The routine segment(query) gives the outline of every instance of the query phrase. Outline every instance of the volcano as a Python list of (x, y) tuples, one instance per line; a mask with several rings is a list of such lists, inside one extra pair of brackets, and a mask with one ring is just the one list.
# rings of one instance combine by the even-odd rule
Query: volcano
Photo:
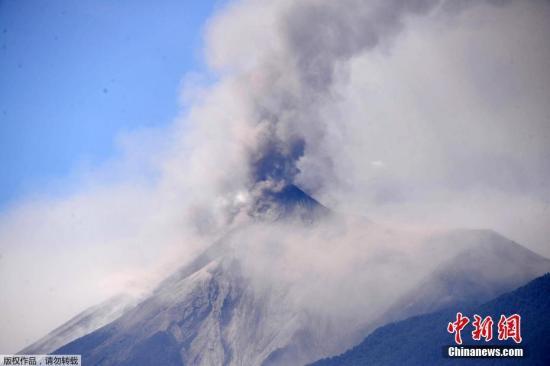
[[(441, 248), (452, 247), (446, 260), (422, 281), (417, 282), (417, 291), (400, 293), (400, 300), (385, 308), (384, 317), (374, 318), (367, 314), (343, 323), (338, 315), (332, 316), (296, 306), (287, 284), (274, 282), (260, 288), (254, 285), (254, 279), (244, 273), (242, 260), (235, 253), (231, 244), (240, 229), (236, 229), (213, 244), (201, 254), (160, 283), (152, 293), (136, 305), (125, 309), (121, 315), (107, 324), (67, 343), (54, 351), (58, 354), (81, 354), (84, 365), (301, 365), (342, 352), (356, 344), (369, 333), (368, 324), (380, 324), (386, 319), (401, 319), (414, 314), (437, 310), (462, 297), (473, 281), (477, 284), (473, 290), (480, 301), (510, 290), (550, 270), (550, 261), (503, 237), (488, 231), (462, 230), (429, 239), (423, 247), (425, 251), (433, 250), (433, 246)], [(266, 222), (289, 222), (312, 228), (323, 223), (331, 217), (338, 216), (299, 188), (291, 185), (277, 191), (269, 191), (255, 204), (257, 215), (250, 225), (259, 225)], [(475, 258), (476, 274), (468, 270), (469, 258)], [(382, 293), (386, 287), (383, 276), (377, 284)], [(365, 263), (354, 271), (369, 270), (369, 264)], [(74, 326), (70, 322), (62, 326), (66, 333)], [(414, 298), (411, 294), (423, 290), (421, 298)]]

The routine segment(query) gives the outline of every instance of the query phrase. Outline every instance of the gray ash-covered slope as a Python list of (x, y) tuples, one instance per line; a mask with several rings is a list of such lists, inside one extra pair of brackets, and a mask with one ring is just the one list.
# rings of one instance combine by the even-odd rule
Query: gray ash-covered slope
[(279, 311), (266, 299), (253, 298), (240, 277), (238, 269), (234, 262), (211, 258), (206, 264), (193, 263), (190, 267), (199, 267), (198, 270), (181, 270), (182, 277), (175, 276), (164, 282), (152, 295), (134, 309), (106, 327), (102, 328), (59, 349), (56, 353), (75, 353), (82, 354), (84, 363), (92, 365), (176, 365), (223, 364), (230, 363), (235, 356), (241, 358), (243, 364), (255, 364), (259, 355), (246, 355), (247, 346), (251, 344), (261, 346), (263, 338), (268, 345), (277, 336), (275, 331), (269, 332), (266, 327), (260, 328), (259, 319), (267, 318), (270, 310)]
[[(253, 289), (250, 281), (242, 277), (240, 263), (231, 254), (231, 248), (226, 245), (227, 240), (222, 239), (190, 263), (162, 282), (150, 297), (112, 323), (58, 349), (55, 353), (82, 354), (84, 365), (260, 365), (273, 358), (271, 353), (285, 348), (310, 328), (310, 324), (318, 321), (305, 314), (297, 312), (286, 299), (287, 291), (283, 286), (270, 286), (262, 290)], [(276, 220), (295, 218), (308, 223), (327, 214), (328, 210), (298, 188), (293, 186), (269, 194), (271, 212), (268, 217)], [(316, 346), (313, 336), (305, 354), (295, 354), (297, 365), (315, 359), (315, 355), (324, 354), (321, 339)]]
[(55, 329), (37, 341), (21, 350), (19, 354), (47, 354), (53, 351), (67, 343), (92, 332), (97, 329), (113, 321), (134, 306), (138, 302), (135, 298), (128, 295), (117, 295), (101, 303), (87, 309), (72, 318), (61, 326)]
[[(376, 330), (357, 346), (338, 356), (321, 360), (310, 365), (320, 366), (407, 365), (524, 365), (550, 365), (550, 355), (548, 348), (550, 335), (550, 274), (545, 274), (522, 287), (481, 305), (468, 307), (456, 306), (437, 312), (411, 318), (384, 326)], [(446, 330), (446, 324), (454, 319), (458, 310), (468, 317), (477, 314), (484, 316), (490, 315), (493, 319), (499, 319), (501, 314), (511, 315), (518, 312), (522, 317), (521, 327), (522, 343), (526, 354), (525, 358), (501, 358), (453, 359), (443, 357), (443, 347), (453, 344), (452, 336)], [(471, 330), (462, 332), (463, 344), (478, 345), (481, 343), (471, 340)], [(500, 341), (495, 335), (492, 341), (481, 344), (515, 345), (512, 340)]]

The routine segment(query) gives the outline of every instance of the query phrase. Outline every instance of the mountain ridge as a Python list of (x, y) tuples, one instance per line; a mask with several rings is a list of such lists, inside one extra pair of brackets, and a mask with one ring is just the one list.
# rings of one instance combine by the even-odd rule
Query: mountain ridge
[[(337, 366), (382, 365), (457, 364), (480, 365), (511, 364), (550, 365), (550, 356), (547, 351), (547, 341), (550, 336), (550, 330), (547, 326), (550, 322), (550, 273), (547, 273), (512, 291), (481, 305), (465, 307), (455, 306), (433, 313), (416, 316), (380, 327), (373, 332), (360, 343), (344, 353), (309, 364), (309, 366)], [(516, 313), (522, 316), (522, 331), (523, 341), (520, 345), (526, 348), (526, 357), (509, 359), (498, 358), (486, 359), (453, 359), (443, 357), (442, 351), (445, 346), (453, 345), (452, 335), (447, 332), (446, 326), (449, 321), (453, 321), (458, 311), (469, 317), (476, 313), (482, 316), (490, 315), (494, 319), (499, 319), (500, 314), (510, 315)], [(516, 345), (511, 340), (499, 341), (496, 336), (489, 342), (474, 342), (469, 331), (462, 331), (463, 345)]]

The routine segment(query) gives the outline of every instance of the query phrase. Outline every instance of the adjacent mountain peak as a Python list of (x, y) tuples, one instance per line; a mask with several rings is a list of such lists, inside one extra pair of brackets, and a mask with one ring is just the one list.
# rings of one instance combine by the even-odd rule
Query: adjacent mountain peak
[[(418, 365), (447, 364), (452, 365), (461, 364), (476, 365), (499, 364), (550, 365), (550, 356), (548, 352), (548, 340), (550, 336), (550, 300), (550, 274), (546, 273), (523, 286), (480, 305), (472, 306), (455, 306), (436, 312), (388, 324), (377, 329), (360, 343), (343, 354), (315, 362), (310, 366), (327, 366), (384, 365)], [(455, 316), (458, 310), (467, 315), (476, 314), (488, 315), (497, 320), (500, 314), (519, 313), (522, 317), (522, 330), (523, 340), (521, 345), (528, 354), (522, 358), (496, 359), (478, 358), (460, 359), (444, 358), (441, 352), (444, 347), (452, 343), (445, 326)], [(471, 332), (462, 332), (464, 344), (480, 345), (471, 339)], [(510, 344), (511, 340), (501, 341), (496, 336), (490, 342), (482, 344), (497, 345)]]
[(480, 304), (501, 294), (512, 290), (534, 278), (550, 271), (550, 260), (490, 230), (470, 230), (460, 229), (436, 236), (427, 241), (426, 252), (434, 252), (438, 250), (455, 251), (452, 255), (441, 263), (414, 288), (403, 295), (388, 311), (384, 317), (384, 321), (395, 321), (408, 317), (435, 311), (452, 305), (467, 304)]

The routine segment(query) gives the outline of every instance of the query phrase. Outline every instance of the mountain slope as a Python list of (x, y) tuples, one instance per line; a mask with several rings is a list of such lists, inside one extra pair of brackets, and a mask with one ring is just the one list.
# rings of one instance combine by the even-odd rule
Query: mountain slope
[(460, 229), (432, 236), (421, 245), (426, 256), (424, 262), (445, 252), (444, 259), (415, 286), (403, 294), (382, 314), (362, 327), (361, 332), (363, 338), (380, 326), (418, 315), (434, 312), (452, 306), (456, 307), (478, 305), (513, 290), (550, 270), (550, 260), (541, 256), (522, 246), (490, 230), (468, 230)]
[[(166, 365), (301, 365), (345, 350), (360, 341), (373, 327), (386, 319), (378, 317), (381, 310), (391, 310), (370, 303), (356, 315), (336, 314), (324, 303), (314, 305), (321, 310), (296, 306), (296, 297), (303, 295), (273, 275), (269, 277), (275, 281), (259, 284), (244, 269), (243, 259), (232, 250), (248, 233), (244, 227), (229, 233), (191, 262), (163, 281), (149, 297), (111, 323), (58, 349), (56, 353), (81, 354), (85, 365), (156, 365), (160, 360)], [(490, 271), (478, 270), (475, 275), (478, 279), (478, 294), (487, 297), (533, 278), (550, 269), (549, 261), (489, 231), (460, 230), (429, 241), (417, 248), (407, 247), (403, 253), (394, 247), (394, 237), (370, 224), (364, 233), (356, 237), (369, 239), (371, 231), (383, 232), (361, 248), (369, 254), (354, 264), (354, 278), (362, 278), (354, 288), (360, 293), (368, 295), (371, 290), (384, 296), (393, 291), (388, 298), (407, 298), (403, 291), (415, 289), (409, 285), (423, 286), (410, 271), (425, 272), (436, 264), (416, 261), (411, 255), (424, 257), (426, 261), (445, 260), (443, 269), (450, 269), (449, 263), (464, 255), (470, 255), (491, 267)], [(261, 231), (265, 222), (278, 222), (273, 231), (298, 223), (309, 230), (330, 216), (325, 208), (294, 185), (280, 190), (266, 192), (256, 207), (254, 219), (250, 225)], [(443, 306), (447, 297), (458, 298), (462, 286), (448, 286), (442, 281), (440, 291), (430, 298), (429, 290), (425, 298), (436, 300), (422, 305), (423, 298), (413, 299), (416, 304), (412, 309), (398, 302), (392, 315), (401, 319), (411, 311)], [(470, 284), (469, 272), (457, 265), (457, 270), (447, 272), (457, 283)], [(279, 249), (269, 236), (268, 252), (275, 256)], [(388, 267), (402, 269), (402, 273), (395, 273), (391, 282), (387, 277)], [(403, 279), (415, 278), (406, 286), (393, 286)], [(347, 229), (340, 228), (334, 235), (344, 235)], [(506, 274), (503, 279), (498, 276), (499, 271)]]
[(151, 359), (141, 357), (166, 357), (163, 364), (172, 365), (220, 365), (233, 364), (260, 365), (268, 358), (272, 352), (289, 344), (307, 321), (286, 302), (285, 288), (269, 288), (261, 293), (252, 290), (249, 283), (241, 277), (238, 263), (230, 259), (213, 260), (202, 268), (179, 282), (170, 281), (156, 291), (154, 295), (114, 322), (59, 349), (56, 353), (82, 354), (84, 363), (92, 365), (151, 365)]
[(117, 295), (99, 304), (91, 307), (85, 310), (37, 341), (21, 350), (19, 354), (47, 354), (53, 351), (67, 343), (92, 332), (97, 329), (111, 322), (123, 314), (136, 304), (137, 300), (131, 296), (125, 295)]
[(385, 315), (386, 322), (399, 320), (416, 315), (432, 312), (453, 305), (458, 306), (462, 304), (480, 304), (494, 298), (499, 295), (512, 290), (545, 273), (550, 271), (550, 260), (543, 257), (520, 245), (490, 230), (457, 230), (433, 237), (427, 241), (427, 251), (432, 251), (438, 248), (452, 246), (456, 252), (452, 257), (444, 261), (415, 288), (402, 296)]
[[(194, 261), (163, 282), (149, 298), (112, 323), (59, 349), (57, 353), (81, 353), (86, 364), (95, 365), (152, 365), (154, 357), (164, 357), (164, 364), (183, 365), (298, 365), (310, 362), (324, 355), (334, 354), (348, 348), (361, 339), (359, 325), (367, 319), (357, 319), (354, 325), (344, 325), (295, 308), (288, 297), (287, 288), (275, 284), (258, 292), (247, 278), (242, 275), (239, 260), (233, 256), (222, 240)], [(447, 261), (427, 283), (432, 283), (440, 278), (450, 278), (461, 286), (444, 286), (434, 289), (435, 297), (427, 296), (429, 306), (435, 307), (447, 305), (447, 298), (460, 298), (462, 289), (472, 283), (471, 275), (478, 279), (474, 293), (486, 297), (507, 287), (514, 286), (517, 282), (550, 268), (548, 261), (520, 246), (488, 231), (461, 231), (449, 234), (462, 245), (453, 257), (458, 263), (453, 267)], [(467, 272), (468, 264), (461, 260), (463, 255), (471, 255), (494, 269), (478, 269), (471, 273)], [(404, 307), (396, 316), (403, 316), (411, 309)], [(504, 281), (496, 276), (499, 272), (504, 274)], [(438, 305), (434, 300), (439, 296), (441, 301)], [(430, 295), (427, 288), (423, 292)]]
[[(112, 323), (57, 350), (56, 353), (71, 353), (82, 354), (84, 363), (94, 365), (149, 365), (157, 363), (152, 358), (162, 357), (165, 365), (218, 365), (233, 364), (260, 365), (275, 351), (286, 346), (312, 322), (318, 322), (295, 309), (287, 298), (287, 288), (274, 284), (262, 290), (255, 289), (248, 279), (242, 276), (240, 263), (233, 255), (230, 244), (235, 231), (220, 240), (193, 261), (162, 282), (150, 297)], [(261, 213), (263, 221), (297, 220), (307, 225), (325, 216), (329, 211), (294, 185), (279, 191), (270, 191), (263, 201), (269, 203)], [(314, 346), (303, 356), (305, 361), (315, 359), (312, 355), (325, 354)]]
[[(550, 364), (550, 355), (548, 351), (548, 343), (550, 336), (550, 273), (532, 281), (519, 289), (501, 296), (484, 304), (470, 307), (454, 307), (431, 314), (415, 317), (379, 328), (366, 338), (357, 346), (339, 356), (321, 360), (310, 365), (317, 366), (395, 365), (467, 364), (472, 365), (512, 364), (545, 365)], [(526, 349), (528, 357), (509, 359), (454, 359), (444, 358), (442, 352), (443, 346), (453, 344), (452, 336), (446, 330), (447, 323), (455, 318), (457, 310), (467, 315), (474, 314), (491, 315), (493, 319), (498, 319), (500, 315), (517, 313), (522, 316), (522, 344)], [(472, 341), (470, 331), (462, 331), (464, 345), (481, 343)], [(512, 344), (512, 341), (499, 342), (496, 338), (487, 344)]]

